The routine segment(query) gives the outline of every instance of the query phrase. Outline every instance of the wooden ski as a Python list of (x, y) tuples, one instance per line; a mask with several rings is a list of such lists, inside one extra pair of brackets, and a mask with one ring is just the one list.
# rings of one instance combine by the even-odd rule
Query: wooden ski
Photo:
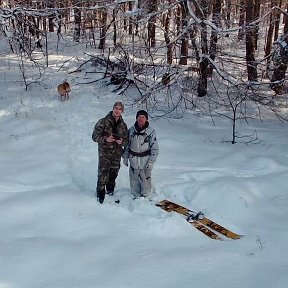
[(217, 235), (214, 231), (215, 231), (225, 236), (234, 240), (239, 239), (243, 236), (233, 232), (213, 221), (205, 217), (204, 217), (202, 213), (197, 213), (189, 209), (168, 200), (162, 200), (162, 201), (156, 204), (156, 206), (157, 206), (168, 212), (169, 212), (173, 211), (178, 213), (187, 217), (186, 220), (190, 223), (197, 229), (209, 237), (213, 239), (219, 240), (223, 240), (222, 238)]

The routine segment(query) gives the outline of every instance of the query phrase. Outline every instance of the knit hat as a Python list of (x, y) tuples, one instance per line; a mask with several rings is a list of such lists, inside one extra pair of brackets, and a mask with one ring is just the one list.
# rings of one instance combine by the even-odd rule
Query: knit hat
[(122, 102), (118, 101), (119, 102), (115, 102), (113, 106), (113, 110), (116, 106), (120, 106), (124, 112), (124, 104)]
[(139, 110), (136, 115), (136, 120), (140, 114), (141, 115), (142, 115), (146, 117), (146, 120), (148, 120), (148, 113), (144, 110)]

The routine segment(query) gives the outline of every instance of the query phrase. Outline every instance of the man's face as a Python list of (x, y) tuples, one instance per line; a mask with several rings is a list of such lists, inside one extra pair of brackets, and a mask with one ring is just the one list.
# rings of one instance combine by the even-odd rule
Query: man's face
[(145, 116), (143, 115), (139, 115), (137, 118), (137, 122), (139, 127), (141, 128), (144, 127), (145, 124), (147, 120)]
[(115, 106), (113, 109), (113, 113), (112, 113), (114, 117), (118, 118), (122, 114), (123, 110), (121, 106)]

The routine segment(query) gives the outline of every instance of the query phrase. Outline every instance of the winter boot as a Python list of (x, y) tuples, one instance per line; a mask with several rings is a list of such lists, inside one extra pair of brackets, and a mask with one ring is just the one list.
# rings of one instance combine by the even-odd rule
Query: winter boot
[(100, 190), (102, 191), (97, 191), (97, 199), (100, 204), (102, 204), (104, 202), (105, 196), (105, 190)]
[(108, 196), (113, 196), (114, 192), (114, 190), (115, 186), (112, 186), (106, 185), (106, 190), (107, 190), (106, 194), (110, 195)]

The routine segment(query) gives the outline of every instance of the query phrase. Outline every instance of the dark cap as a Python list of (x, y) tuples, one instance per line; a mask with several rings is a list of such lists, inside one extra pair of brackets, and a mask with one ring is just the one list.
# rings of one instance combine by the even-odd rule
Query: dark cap
[(136, 115), (136, 120), (140, 114), (141, 115), (145, 116), (148, 121), (148, 113), (144, 110), (139, 110)]

